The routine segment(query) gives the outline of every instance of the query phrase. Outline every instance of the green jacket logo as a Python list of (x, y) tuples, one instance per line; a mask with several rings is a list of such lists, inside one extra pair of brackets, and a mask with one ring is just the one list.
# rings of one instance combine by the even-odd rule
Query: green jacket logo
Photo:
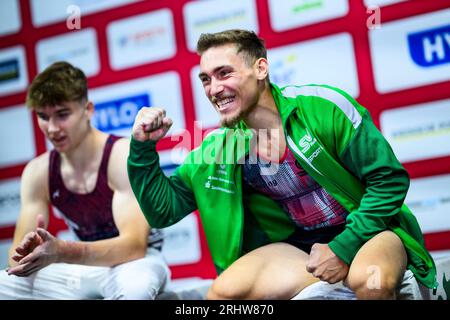
[[(307, 134), (304, 135), (299, 141), (299, 145), (302, 149), (301, 148), (301, 153), (305, 155), (310, 163), (321, 153), (322, 149), (320, 145), (317, 142), (316, 138), (313, 138), (309, 132), (307, 130)], [(310, 155), (305, 154), (309, 151), (310, 151)], [(315, 150), (311, 147), (315, 146)]]
[(301, 151), (304, 155), (317, 141), (314, 137), (313, 139), (309, 133), (308, 133), (302, 137), (299, 142), (299, 146), (303, 149)]
[(234, 194), (235, 192), (235, 187), (233, 181), (219, 177), (212, 176), (208, 176), (207, 180), (204, 185), (205, 188), (230, 194)]

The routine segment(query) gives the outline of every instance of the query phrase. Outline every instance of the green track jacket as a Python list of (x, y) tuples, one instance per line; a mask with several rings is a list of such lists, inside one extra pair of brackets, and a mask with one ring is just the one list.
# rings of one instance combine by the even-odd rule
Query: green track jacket
[[(272, 93), (280, 114), (288, 146), (304, 169), (340, 203), (349, 212), (345, 230), (329, 243), (331, 250), (347, 264), (351, 263), (357, 252), (364, 243), (383, 230), (392, 230), (401, 238), (408, 254), (408, 267), (420, 282), (430, 288), (436, 287), (436, 268), (433, 260), (425, 248), (422, 233), (414, 216), (403, 202), (409, 186), (409, 176), (395, 156), (390, 146), (372, 122), (368, 111), (346, 93), (333, 87), (320, 85), (288, 86), (281, 89), (271, 84)], [(242, 164), (252, 142), (253, 133), (242, 122), (235, 129), (221, 128), (208, 135), (199, 147), (190, 152), (184, 162), (171, 177), (166, 177), (159, 167), (159, 159), (154, 142), (140, 142), (132, 139), (128, 161), (128, 172), (132, 188), (143, 212), (151, 226), (161, 228), (174, 224), (198, 208), (214, 264), (219, 273), (245, 253), (264, 244), (283, 240), (293, 232), (295, 226), (288, 216), (275, 202), (261, 194), (244, 195), (242, 183)]]

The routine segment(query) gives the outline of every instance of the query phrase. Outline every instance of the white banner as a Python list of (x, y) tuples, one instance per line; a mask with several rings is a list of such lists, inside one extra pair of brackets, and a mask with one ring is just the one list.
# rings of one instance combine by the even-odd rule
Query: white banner
[(172, 12), (168, 9), (164, 9), (116, 21), (109, 24), (107, 28), (108, 44), (110, 55), (111, 65), (113, 69), (117, 70), (165, 59), (173, 57), (176, 53), (176, 45), (173, 22)]
[(181, 87), (178, 73), (173, 71), (136, 79), (102, 87), (91, 89), (89, 93), (89, 99), (94, 102), (96, 110), (92, 119), (93, 125), (102, 131), (112, 133), (121, 136), (130, 136), (135, 117), (140, 108), (145, 106), (150, 107), (160, 107), (165, 109), (168, 115), (173, 121), (173, 126), (167, 135), (180, 133), (185, 127), (185, 122), (183, 102), (181, 94)]
[[(325, 84), (337, 87), (345, 91), (354, 97), (359, 96), (359, 88), (357, 72), (355, 62), (353, 43), (351, 36), (347, 33), (341, 33), (339, 34), (325, 37), (272, 49), (268, 50), (268, 57), (270, 64), (270, 80), (280, 86), (289, 85)], [(332, 54), (329, 48), (333, 48)]]
[(7, 227), (15, 225), (19, 215), (20, 209), (20, 177), (12, 178), (13, 179), (0, 180), (0, 227)]
[(348, 4), (348, 0), (285, 0), (281, 1), (277, 0), (269, 0), (270, 18), (272, 27), (276, 31), (282, 31), (325, 21), (340, 17), (347, 15), (349, 9)]
[(402, 162), (408, 162), (446, 156), (450, 156), (450, 99), (438, 101), (383, 111), (380, 117), (380, 126), (383, 134), (391, 145), (398, 159)]
[(187, 46), (190, 51), (195, 52), (198, 39), (201, 33), (211, 33), (236, 28), (252, 30), (258, 33), (258, 27), (256, 7), (254, 0), (242, 0), (238, 1), (220, 0), (207, 0), (205, 1), (192, 1), (185, 4), (183, 8), (183, 12), (186, 32)]
[(424, 233), (428, 233), (446, 231), (450, 231), (450, 174), (442, 175), (423, 178), (413, 179), (411, 181), (409, 190), (405, 202), (416, 217)]
[(140, 0), (94, 0), (96, 1), (88, 0), (30, 0), (33, 25), (36, 27), (42, 26), (57, 22), (63, 21), (70, 18), (73, 6), (77, 7), (82, 16), (97, 12), (127, 4), (139, 1)]
[(373, 64), (376, 88), (379, 93), (386, 93), (450, 80), (450, 9), (439, 11), (396, 21), (381, 24), (379, 29), (374, 29), (369, 32), (370, 45)]
[(38, 72), (42, 71), (51, 64), (58, 61), (66, 61), (81, 69), (85, 73), (87, 77), (94, 76), (98, 74), (100, 70), (100, 64), (99, 60), (97, 36), (94, 28), (86, 28), (81, 31), (72, 32), (48, 38), (38, 41), (36, 48), (36, 53), (38, 68)]
[(19, 0), (2, 0), (0, 3), (0, 36), (8, 35), (15, 33), (19, 31), (22, 25), (21, 17), (20, 13)]
[(198, 226), (196, 218), (194, 214), (190, 214), (175, 224), (169, 227), (163, 229), (164, 235), (164, 243), (162, 253), (169, 265), (173, 266), (176, 265), (180, 265), (191, 264), (199, 262), (201, 258), (201, 251)]
[(0, 163), (0, 168), (5, 167), (18, 165), (27, 162), (33, 158), (34, 158), (36, 151), (35, 147), (33, 123), (32, 124), (31, 112), (23, 105), (16, 106), (0, 109), (0, 146), (1, 150)]

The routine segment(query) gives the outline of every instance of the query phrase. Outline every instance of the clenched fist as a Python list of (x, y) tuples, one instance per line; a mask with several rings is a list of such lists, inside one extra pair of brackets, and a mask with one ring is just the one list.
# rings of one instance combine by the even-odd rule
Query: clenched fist
[(166, 135), (166, 134), (172, 125), (172, 120), (166, 116), (166, 112), (163, 108), (150, 107), (144, 107), (138, 112), (133, 126), (132, 135), (135, 140), (143, 142), (148, 140), (156, 142)]
[(327, 244), (315, 243), (312, 247), (306, 267), (307, 271), (310, 272), (313, 276), (318, 278), (323, 281), (333, 284), (346, 278), (349, 270), (349, 266), (343, 261), (331, 250)]

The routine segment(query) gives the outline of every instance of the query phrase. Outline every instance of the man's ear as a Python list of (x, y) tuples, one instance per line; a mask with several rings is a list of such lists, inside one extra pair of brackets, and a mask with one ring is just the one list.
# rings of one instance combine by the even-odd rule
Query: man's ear
[(85, 108), (84, 110), (87, 114), (89, 118), (90, 119), (94, 113), (95, 110), (94, 103), (91, 102), (93, 101), (90, 101), (86, 102), (86, 103), (84, 107)]
[(256, 60), (255, 65), (256, 71), (256, 75), (258, 80), (264, 80), (268, 77), (269, 69), (269, 64), (267, 59), (264, 58), (260, 58)]
[(93, 102), (89, 101), (88, 101), (85, 106), (85, 109), (89, 116), (90, 117), (92, 116), (95, 110), (95, 108)]

